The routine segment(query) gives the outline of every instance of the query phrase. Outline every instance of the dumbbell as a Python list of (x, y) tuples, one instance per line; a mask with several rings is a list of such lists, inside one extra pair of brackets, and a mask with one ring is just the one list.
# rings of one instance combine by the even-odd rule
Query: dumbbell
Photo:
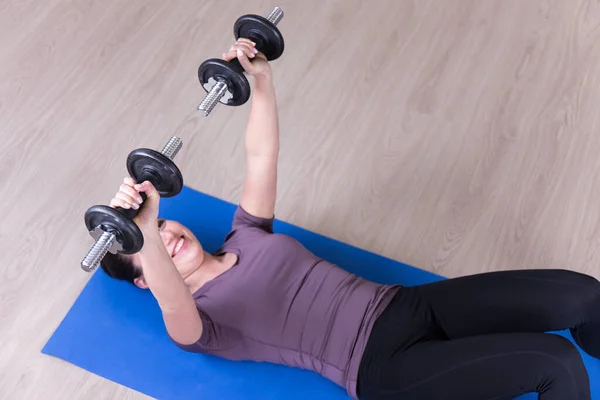
[[(250, 85), (244, 74), (244, 69), (237, 58), (227, 62), (221, 59), (213, 58), (205, 61), (199, 66), (198, 75), (200, 83), (207, 93), (204, 99), (197, 108), (202, 116), (208, 116), (219, 102), (229, 106), (239, 106), (247, 102), (250, 96)], [(246, 15), (238, 18), (234, 25), (234, 35), (236, 40), (240, 38), (247, 38), (256, 43), (256, 49), (264, 54), (269, 61), (275, 60), (281, 56), (284, 50), (284, 40), (282, 34), (276, 26), (283, 17), (283, 11), (276, 6), (266, 18), (256, 15)]]
[[(132, 254), (138, 252), (143, 246), (144, 240), (142, 232), (133, 220), (139, 210), (118, 208), (114, 208), (103, 205), (96, 205), (88, 209), (85, 214), (85, 224), (90, 234), (96, 241), (81, 263), (81, 268), (87, 272), (93, 272), (100, 264), (107, 252), (115, 253)], [(127, 168), (130, 175), (138, 182), (150, 181), (154, 185), (161, 197), (172, 197), (178, 194), (183, 188), (183, 178), (181, 172), (172, 160), (182, 147), (182, 140), (177, 137), (172, 137), (165, 146), (161, 152), (149, 149), (143, 148), (132, 151), (127, 157)], [(140, 193), (141, 197), (145, 202), (146, 198), (145, 193)]]

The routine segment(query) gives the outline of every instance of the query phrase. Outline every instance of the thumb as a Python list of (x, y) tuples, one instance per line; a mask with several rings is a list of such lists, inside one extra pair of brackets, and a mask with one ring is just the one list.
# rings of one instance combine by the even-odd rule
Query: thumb
[(253, 69), (253, 65), (252, 64), (248, 58), (241, 49), (237, 49), (237, 57), (240, 63), (241, 64), (245, 71), (250, 73)]
[(137, 220), (139, 220), (135, 222), (144, 223), (156, 219), (158, 212), (159, 205), (160, 201), (160, 195), (152, 183), (148, 181), (144, 181), (143, 183), (135, 185), (134, 188), (141, 193), (146, 193), (146, 198), (137, 216)]
[(151, 182), (147, 180), (143, 182), (134, 186), (134, 188), (140, 192), (145, 192), (148, 198), (153, 198), (160, 197), (159, 193)]

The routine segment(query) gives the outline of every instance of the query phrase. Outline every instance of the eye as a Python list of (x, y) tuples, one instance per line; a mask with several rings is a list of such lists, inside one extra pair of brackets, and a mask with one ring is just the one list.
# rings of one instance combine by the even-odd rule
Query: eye
[(163, 219), (158, 219), (157, 221), (159, 230), (162, 230), (164, 228), (166, 221)]

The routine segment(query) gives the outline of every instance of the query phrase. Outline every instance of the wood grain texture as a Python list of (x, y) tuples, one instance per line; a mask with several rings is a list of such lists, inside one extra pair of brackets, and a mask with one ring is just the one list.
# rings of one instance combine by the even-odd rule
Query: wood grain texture
[[(494, 0), (483, 2), (472, 0), (405, 0), (297, 2), (285, 0), (278, 4), (287, 13), (280, 25), (286, 40), (286, 54), (273, 64), (281, 116), (282, 133), (277, 217), (360, 247), (450, 277), (495, 270), (530, 268), (567, 268), (600, 277), (600, 138), (598, 131), (600, 95), (600, 3), (588, 0)], [(249, 107), (217, 109), (209, 119), (201, 119), (194, 111), (203, 94), (197, 82), (196, 69), (205, 58), (217, 56), (232, 43), (232, 22), (244, 13), (266, 14), (274, 4), (262, 1), (54, 0), (0, 1), (0, 216), (0, 398), (62, 399), (85, 398), (141, 399), (146, 397), (39, 352), (90, 277), (79, 269), (79, 262), (91, 244), (82, 222), (88, 206), (109, 201), (126, 172), (124, 162), (128, 151), (141, 146), (159, 148), (174, 133), (186, 142), (177, 160), (189, 186), (235, 203), (241, 194), (244, 170), (243, 133)]]

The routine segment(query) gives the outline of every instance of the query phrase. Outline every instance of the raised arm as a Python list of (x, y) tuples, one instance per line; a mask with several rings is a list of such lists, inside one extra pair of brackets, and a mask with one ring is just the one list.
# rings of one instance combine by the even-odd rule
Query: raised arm
[(144, 231), (144, 247), (139, 254), (143, 269), (143, 276), (149, 288), (159, 304), (167, 331), (172, 339), (183, 345), (193, 344), (199, 340), (202, 334), (202, 324), (197, 307), (190, 291), (177, 270), (161, 239), (157, 228), (156, 233), (150, 234)]
[(112, 207), (129, 207), (138, 201), (134, 200), (139, 197), (139, 192), (146, 192), (147, 198), (134, 220), (144, 235), (144, 246), (137, 255), (142, 266), (144, 286), (148, 287), (156, 299), (160, 307), (166, 328), (172, 339), (183, 345), (192, 344), (200, 339), (202, 332), (202, 323), (194, 300), (190, 291), (176, 267), (161, 238), (157, 224), (158, 211), (160, 196), (154, 187), (148, 182), (136, 185), (132, 178), (126, 178), (118, 194), (111, 202)]
[(270, 67), (263, 54), (256, 51), (253, 43), (247, 39), (239, 39), (229, 52), (223, 55), (227, 61), (237, 57), (248, 74), (254, 76), (254, 83), (251, 108), (245, 136), (246, 160), (246, 175), (243, 192), (240, 204), (245, 211), (254, 216), (265, 218), (272, 218), (274, 214), (276, 195), (278, 154), (279, 154), (279, 136), (278, 113), (275, 92)]

